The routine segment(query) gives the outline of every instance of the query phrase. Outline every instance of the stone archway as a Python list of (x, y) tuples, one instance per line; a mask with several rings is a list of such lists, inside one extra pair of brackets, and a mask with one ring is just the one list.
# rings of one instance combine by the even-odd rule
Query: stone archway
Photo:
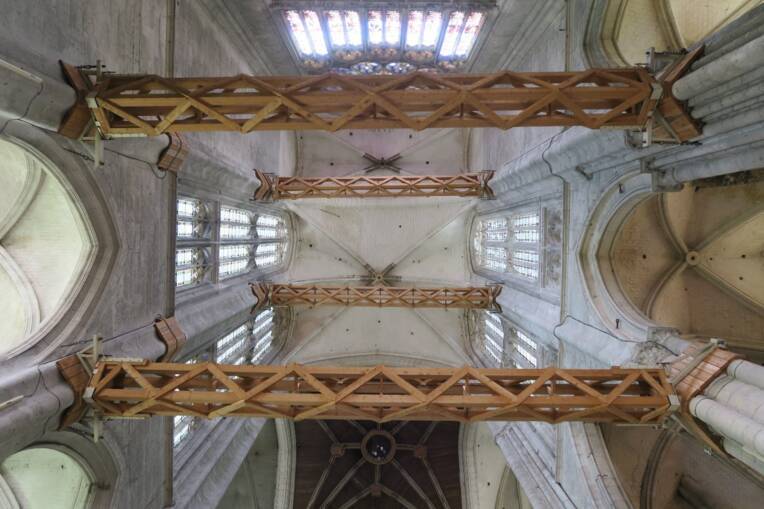
[(82, 284), (93, 259), (96, 243), (90, 226), (70, 188), (60, 177), (50, 161), (22, 143), (7, 138), (0, 140), (0, 267), (0, 307), (5, 310), (5, 319), (0, 322), (0, 357), (10, 357), (28, 348), (46, 333), (57, 321), (68, 306), (77, 290)]

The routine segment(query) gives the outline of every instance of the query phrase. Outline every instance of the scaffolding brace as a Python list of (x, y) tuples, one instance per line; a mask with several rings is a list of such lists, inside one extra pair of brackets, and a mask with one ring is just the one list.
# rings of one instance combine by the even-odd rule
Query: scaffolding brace
[(317, 306), (332, 305), (337, 306), (378, 307), (481, 309), (500, 311), (497, 299), (503, 287), (496, 285), (477, 287), (448, 287), (428, 288), (381, 286), (335, 286), (251, 283), (252, 294), (257, 298), (256, 310), (271, 306), (294, 306), (298, 305)]
[(592, 129), (607, 128), (649, 130), (651, 139), (667, 138), (675, 142), (686, 141), (701, 134), (699, 126), (688, 114), (684, 104), (672, 97), (671, 86), (702, 52), (702, 47), (686, 55), (656, 78), (645, 68), (594, 69), (562, 72), (520, 72), (504, 71), (488, 74), (439, 74), (420, 71), (402, 75), (343, 75), (335, 73), (297, 76), (250, 76), (165, 78), (157, 75), (130, 75), (105, 73), (99, 65), (79, 68), (62, 62), (63, 73), (76, 92), (77, 99), (59, 128), (61, 135), (77, 138), (93, 128), (104, 138), (160, 135), (166, 133), (226, 131), (232, 132), (317, 130), (335, 132), (341, 129), (381, 129), (474, 128), (489, 127), (503, 129), (525, 126), (582, 126)]
[(465, 367), (446, 368), (338, 367), (293, 364), (281, 366), (255, 365), (226, 365), (211, 363), (169, 363), (105, 358), (97, 363), (82, 397), (100, 418), (142, 418), (154, 415), (169, 416), (186, 415), (203, 418), (230, 417), (285, 418), (295, 420), (314, 419), (365, 420), (379, 422), (411, 420), (472, 422), (477, 421), (539, 421), (553, 423), (568, 421), (659, 424), (677, 407), (676, 398), (663, 368), (566, 369), (553, 367), (538, 369), (500, 369)]
[(453, 175), (419, 175), (411, 176), (393, 175), (379, 176), (323, 177), (312, 178), (300, 177), (281, 177), (255, 169), (260, 184), (255, 193), (254, 199), (260, 201), (291, 200), (307, 198), (360, 198), (383, 197), (443, 197), (447, 196), (464, 197), (493, 198), (494, 194), (488, 183), (494, 175), (494, 171), (486, 171), (475, 173), (465, 173)]

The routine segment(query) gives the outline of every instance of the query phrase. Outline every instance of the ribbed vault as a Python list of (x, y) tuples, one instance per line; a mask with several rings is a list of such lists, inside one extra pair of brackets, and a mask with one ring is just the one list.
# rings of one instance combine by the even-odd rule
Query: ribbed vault
[[(395, 286), (468, 286), (471, 278), (467, 247), (467, 230), (478, 199), (452, 197), (426, 198), (367, 198), (307, 199), (286, 203), (296, 219), (299, 239), (290, 269), (279, 278), (292, 284), (355, 285), (384, 284)], [(460, 365), (468, 362), (461, 341), (463, 312), (459, 310), (423, 309), (328, 308), (297, 306), (296, 327), (284, 354), (289, 361), (311, 362), (326, 360), (372, 364), (384, 361), (396, 365)], [(306, 132), (298, 134), (296, 174), (303, 177), (396, 174), (404, 175), (453, 174), (465, 171), (466, 136), (459, 130), (438, 130), (419, 133), (397, 130), (392, 132), (348, 131), (335, 134)]]
[(739, 349), (764, 350), (764, 240), (760, 234), (764, 229), (764, 182), (718, 187), (687, 186), (680, 192), (657, 195), (647, 199), (634, 209), (617, 236), (609, 255), (618, 284), (637, 309), (658, 323), (675, 328), (688, 335), (724, 338)]

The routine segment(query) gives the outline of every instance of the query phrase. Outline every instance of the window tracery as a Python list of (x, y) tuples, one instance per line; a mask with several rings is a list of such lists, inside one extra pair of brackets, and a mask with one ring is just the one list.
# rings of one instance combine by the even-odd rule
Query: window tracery
[(539, 279), (542, 213), (540, 209), (511, 212), (502, 215), (477, 219), (473, 232), (473, 258), (478, 268), (503, 274), (507, 273), (531, 282), (537, 282)]
[[(274, 214), (260, 213), (256, 211), (183, 196), (177, 199), (177, 239), (175, 279), (177, 288), (187, 288), (206, 282), (216, 282), (257, 269), (273, 268), (283, 263), (288, 247), (288, 229), (284, 217)], [(213, 224), (218, 223), (216, 233)]]
[(298, 58), (300, 65), (308, 71), (323, 72), (330, 70), (345, 74), (403, 74), (423, 67), (430, 71), (453, 71), (462, 68), (469, 59), (486, 19), (487, 11), (496, 5), (494, 1), (406, 2), (383, 9), (371, 2), (329, 2), (317, 9), (315, 3), (296, 0), (285, 0), (272, 3), (273, 7), (284, 21), (288, 40)]
[[(188, 363), (196, 363), (208, 360), (223, 364), (257, 364), (270, 361), (282, 345), (285, 337), (287, 317), (272, 307), (261, 310), (255, 315), (217, 339), (209, 347), (184, 361)], [(193, 434), (198, 425), (198, 419), (192, 416), (175, 416), (173, 424), (173, 446), (177, 451), (184, 445)]]
[(546, 346), (541, 344), (530, 334), (510, 322), (500, 314), (484, 310), (470, 311), (471, 315), (470, 321), (472, 329), (471, 337), (472, 348), (485, 365), (495, 367), (536, 368), (557, 364), (556, 353)]

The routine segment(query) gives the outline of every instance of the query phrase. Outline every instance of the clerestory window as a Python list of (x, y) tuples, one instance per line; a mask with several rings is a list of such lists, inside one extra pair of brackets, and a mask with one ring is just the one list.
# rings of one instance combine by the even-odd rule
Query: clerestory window
[(314, 2), (294, 0), (277, 1), (271, 4), (284, 22), (289, 41), (302, 67), (309, 71), (323, 72), (330, 69), (338, 73), (357, 74), (403, 74), (419, 69), (434, 72), (459, 70), (469, 60), (485, 22), (489, 10), (496, 5), (493, 1), (412, 2), (399, 8), (387, 8), (375, 2), (326, 2), (317, 7)]
[(530, 282), (537, 282), (539, 278), (541, 234), (541, 212), (538, 208), (530, 211), (512, 212), (500, 215), (477, 219), (473, 231), (472, 253), (475, 264), (478, 269), (482, 269), (503, 274), (508, 274)]
[(504, 327), (502, 322), (497, 313), (485, 312), (482, 321), (482, 350), (492, 362), (497, 366), (502, 366), (504, 354)]
[[(286, 317), (272, 307), (261, 310), (255, 315), (215, 340), (210, 346), (184, 361), (188, 364), (208, 361), (213, 361), (220, 364), (232, 364), (237, 365), (258, 364), (270, 361), (283, 344), (284, 334), (278, 334), (277, 328), (281, 327), (282, 331), (287, 329), (282, 324)], [(173, 444), (176, 449), (180, 449), (193, 434), (199, 423), (198, 418), (190, 416), (180, 416), (174, 418)]]
[(482, 310), (472, 312), (470, 321), (472, 329), (471, 339), (473, 348), (475, 352), (485, 365), (495, 367), (534, 368), (557, 364), (556, 353), (540, 343), (530, 334), (519, 328), (498, 313)]
[(193, 416), (184, 415), (182, 416), (175, 416), (173, 419), (173, 447), (177, 448), (181, 446), (186, 440), (190, 436), (194, 421)]
[(206, 282), (217, 282), (258, 269), (271, 269), (282, 264), (288, 249), (288, 231), (286, 219), (281, 215), (234, 207), (192, 197), (180, 197), (177, 201), (176, 289), (184, 289)]

